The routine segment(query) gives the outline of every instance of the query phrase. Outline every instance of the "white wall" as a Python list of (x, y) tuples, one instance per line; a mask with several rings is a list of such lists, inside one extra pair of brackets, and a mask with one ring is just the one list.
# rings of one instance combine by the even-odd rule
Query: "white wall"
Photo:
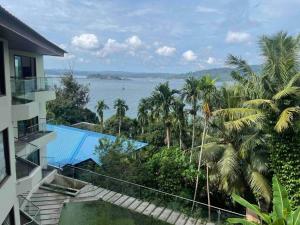
[(15, 161), (15, 156), (14, 141), (12, 124), (11, 115), (11, 100), (10, 77), (10, 71), (9, 60), (8, 45), (6, 41), (0, 38), (0, 41), (4, 41), (4, 50), (5, 72), (5, 76), (6, 96), (0, 98), (0, 129), (1, 131), (8, 128), (9, 142), (10, 163), (11, 175), (1, 184), (0, 189), (0, 225), (4, 220), (10, 211), (12, 207), (14, 207), (15, 221), (16, 225), (20, 225), (20, 221), (18, 205), (16, 194), (16, 189), (15, 184), (16, 184)]

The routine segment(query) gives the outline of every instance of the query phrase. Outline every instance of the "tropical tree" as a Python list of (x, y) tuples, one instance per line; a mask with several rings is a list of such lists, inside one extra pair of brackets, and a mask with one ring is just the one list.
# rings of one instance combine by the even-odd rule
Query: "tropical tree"
[[(295, 205), (300, 204), (300, 195), (298, 194), (300, 189), (300, 183), (299, 179), (300, 173), (300, 167), (296, 160), (300, 157), (300, 152), (297, 150), (300, 145), (299, 139), (294, 137), (299, 136), (299, 124), (298, 126), (300, 111), (300, 86), (299, 59), (298, 55), (299, 51), (299, 37), (294, 38), (282, 32), (270, 37), (264, 36), (260, 39), (260, 45), (265, 61), (262, 67), (262, 71), (261, 75), (252, 75), (257, 78), (253, 79), (248, 75), (244, 76), (239, 73), (239, 69), (235, 72), (239, 85), (243, 85), (245, 90), (247, 88), (251, 98), (246, 100), (241, 108), (232, 108), (224, 109), (219, 112), (225, 116), (231, 118), (231, 121), (226, 122), (225, 126), (229, 129), (235, 130), (237, 132), (246, 128), (253, 128), (260, 129), (271, 137), (270, 141), (273, 149), (270, 149), (271, 161), (271, 168), (286, 187), (293, 199)], [(254, 89), (258, 84), (262, 84), (259, 89)], [(252, 71), (247, 74), (254, 74)], [(255, 95), (253, 92), (260, 93)]]
[[(288, 194), (285, 188), (281, 185), (276, 177), (273, 177), (273, 211), (269, 214), (260, 210), (259, 206), (250, 203), (246, 200), (239, 196), (233, 193), (233, 200), (237, 202), (241, 205), (253, 211), (261, 220), (264, 224), (271, 225), (300, 225), (300, 207), (298, 206), (296, 210), (292, 211), (290, 201), (289, 203)], [(260, 222), (250, 221), (246, 219), (238, 218), (231, 218), (227, 221), (232, 224), (256, 225), (262, 224)]]
[(139, 124), (141, 128), (141, 133), (144, 134), (144, 130), (146, 123), (147, 125), (148, 117), (149, 102), (146, 98), (142, 98), (144, 99), (141, 99), (139, 104), (138, 107), (137, 119)]
[[(216, 80), (211, 77), (210, 75), (205, 75), (207, 76), (204, 76), (200, 79), (199, 84), (200, 95), (202, 102), (202, 110), (203, 118), (204, 122), (203, 127), (200, 150), (198, 156), (198, 163), (196, 180), (194, 194), (194, 202), (196, 199), (199, 181), (199, 177), (201, 164), (202, 160), (203, 147), (205, 143), (205, 138), (207, 134), (208, 130), (208, 123), (212, 115), (211, 107), (211, 103), (213, 99), (215, 91), (216, 91), (216, 85), (215, 87)], [(193, 201), (193, 205), (194, 207), (194, 203)]]
[(105, 104), (104, 100), (99, 100), (97, 103), (96, 108), (95, 106), (100, 122), (99, 120), (101, 127), (102, 132), (103, 130), (104, 124), (104, 120), (103, 118), (104, 114), (104, 110), (105, 110), (109, 109), (108, 105)]
[(151, 100), (152, 103), (157, 114), (161, 116), (162, 120), (164, 121), (166, 133), (166, 139), (167, 147), (170, 148), (171, 136), (171, 118), (170, 114), (175, 97), (175, 94), (179, 92), (178, 91), (170, 88), (168, 82), (160, 84), (155, 88), (155, 89), (152, 95)]
[(118, 133), (119, 137), (121, 135), (121, 131), (122, 121), (125, 116), (126, 112), (129, 108), (126, 104), (125, 100), (121, 99), (117, 99), (116, 101), (115, 99), (114, 105), (114, 109), (116, 109), (116, 117), (118, 118), (119, 124), (118, 129)]
[(199, 94), (200, 96), (199, 85), (199, 80), (194, 77), (191, 76), (186, 79), (185, 82), (184, 86), (181, 92), (183, 98), (187, 103), (191, 105), (190, 113), (192, 116), (192, 141), (191, 146), (190, 163), (192, 160), (192, 155), (194, 147), (195, 141), (195, 120), (197, 113), (198, 109)]
[(185, 126), (186, 122), (185, 113), (184, 109), (185, 105), (180, 98), (176, 98), (173, 103), (173, 107), (172, 105), (173, 111), (173, 126), (179, 130), (179, 148), (181, 151), (182, 147), (182, 136), (183, 130)]

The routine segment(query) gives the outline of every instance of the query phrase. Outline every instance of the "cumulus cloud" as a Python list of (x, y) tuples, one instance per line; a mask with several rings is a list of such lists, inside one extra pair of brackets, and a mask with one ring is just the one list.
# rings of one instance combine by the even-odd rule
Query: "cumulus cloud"
[(135, 36), (132, 36), (125, 41), (129, 47), (138, 48), (142, 46), (142, 42), (140, 38), (138, 36), (134, 35)]
[(189, 61), (189, 62), (197, 60), (198, 57), (197, 56), (192, 50), (189, 50), (185, 51), (182, 55), (182, 56), (185, 61)]
[(250, 35), (249, 33), (245, 32), (237, 32), (229, 31), (227, 34), (226, 38), (226, 42), (229, 43), (238, 43), (247, 42), (249, 41), (251, 36)]
[(109, 38), (105, 44), (104, 44), (103, 48), (97, 51), (96, 54), (98, 56), (103, 58), (109, 55), (111, 55), (115, 53), (126, 52), (132, 56), (135, 56), (136, 54), (137, 49), (141, 47), (142, 46), (142, 42), (140, 38), (139, 37), (134, 35), (128, 38), (124, 41), (123, 42), (119, 42), (114, 39)]
[(210, 57), (205, 61), (209, 64), (213, 64), (217, 61), (216, 60), (214, 57)]
[(86, 33), (76, 36), (73, 37), (71, 42), (74, 46), (79, 48), (88, 50), (97, 48), (99, 44), (99, 42), (97, 36), (95, 34)]
[(164, 47), (161, 47), (157, 49), (156, 48), (156, 52), (158, 55), (165, 56), (171, 56), (175, 54), (176, 50), (176, 48), (167, 46), (162, 46)]
[(96, 55), (100, 56), (101, 57), (105, 57), (111, 54), (124, 51), (127, 47), (127, 45), (123, 43), (117, 42), (116, 40), (112, 39), (109, 38), (106, 43), (105, 43), (103, 48), (98, 51), (97, 51)]

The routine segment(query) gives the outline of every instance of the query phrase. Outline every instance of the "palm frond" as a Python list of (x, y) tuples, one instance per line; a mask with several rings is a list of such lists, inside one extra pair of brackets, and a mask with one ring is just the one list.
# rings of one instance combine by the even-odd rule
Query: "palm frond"
[(300, 96), (300, 87), (290, 86), (285, 87), (283, 90), (282, 90), (276, 93), (273, 97), (274, 100), (278, 100), (284, 98), (284, 97), (293, 96)]
[(277, 106), (274, 101), (267, 99), (255, 99), (251, 100), (244, 102), (244, 105), (247, 106), (262, 106), (266, 105), (270, 107), (275, 111), (278, 111), (279, 110)]
[(290, 87), (295, 85), (295, 83), (298, 83), (296, 82), (300, 80), (300, 73), (298, 73), (294, 75), (290, 80), (287, 85), (288, 86)]
[(239, 131), (246, 127), (255, 127), (260, 129), (262, 126), (262, 122), (265, 120), (266, 116), (264, 113), (260, 112), (261, 113), (258, 113), (246, 116), (236, 120), (230, 121), (224, 123), (225, 128), (229, 130), (234, 130)]
[(267, 203), (269, 204), (271, 200), (271, 188), (266, 178), (260, 173), (258, 171), (252, 170), (249, 175), (249, 179), (248, 179), (250, 187), (254, 192), (264, 198)]
[(292, 124), (292, 122), (296, 114), (300, 114), (300, 107), (289, 107), (282, 111), (277, 122), (275, 126), (275, 130), (279, 133), (283, 132), (285, 130), (291, 126)]
[(239, 175), (239, 162), (237, 154), (234, 149), (231, 145), (228, 145), (222, 156), (221, 160), (218, 162), (218, 166), (219, 172), (221, 176), (221, 181), (223, 188), (223, 189), (227, 190), (233, 187), (230, 187), (230, 183), (231, 183), (238, 179)]
[(226, 109), (220, 109), (213, 112), (214, 117), (215, 116), (218, 116), (228, 118), (232, 120), (235, 119), (242, 118), (242, 117), (251, 115), (256, 114), (261, 111), (251, 108), (228, 108)]

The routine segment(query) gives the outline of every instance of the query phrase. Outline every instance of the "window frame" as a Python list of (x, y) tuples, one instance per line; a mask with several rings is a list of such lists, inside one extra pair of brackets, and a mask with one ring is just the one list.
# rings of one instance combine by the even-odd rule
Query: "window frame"
[[(15, 78), (21, 79), (32, 78), (37, 77), (37, 70), (36, 57), (29, 56), (16, 54), (14, 56), (14, 72)], [(15, 61), (16, 57), (20, 57), (21, 65), (22, 67), (23, 58), (25, 57), (30, 59), (30, 62), (32, 58), (34, 60), (34, 64), (33, 66), (34, 70), (34, 74), (33, 74), (29, 77), (24, 77), (23, 72), (22, 70), (22, 76), (20, 77), (17, 76), (16, 66), (15, 65)]]
[(5, 67), (4, 50), (4, 42), (2, 41), (0, 41), (0, 65), (3, 65), (3, 68), (1, 68), (0, 75), (0, 96), (6, 96), (6, 85), (5, 81), (6, 83), (5, 74)]
[(0, 189), (2, 186), (11, 175), (10, 155), (9, 143), (8, 128), (5, 129), (0, 132), (3, 136), (3, 142), (4, 154), (5, 166), (6, 172), (6, 176), (1, 180), (0, 181)]

